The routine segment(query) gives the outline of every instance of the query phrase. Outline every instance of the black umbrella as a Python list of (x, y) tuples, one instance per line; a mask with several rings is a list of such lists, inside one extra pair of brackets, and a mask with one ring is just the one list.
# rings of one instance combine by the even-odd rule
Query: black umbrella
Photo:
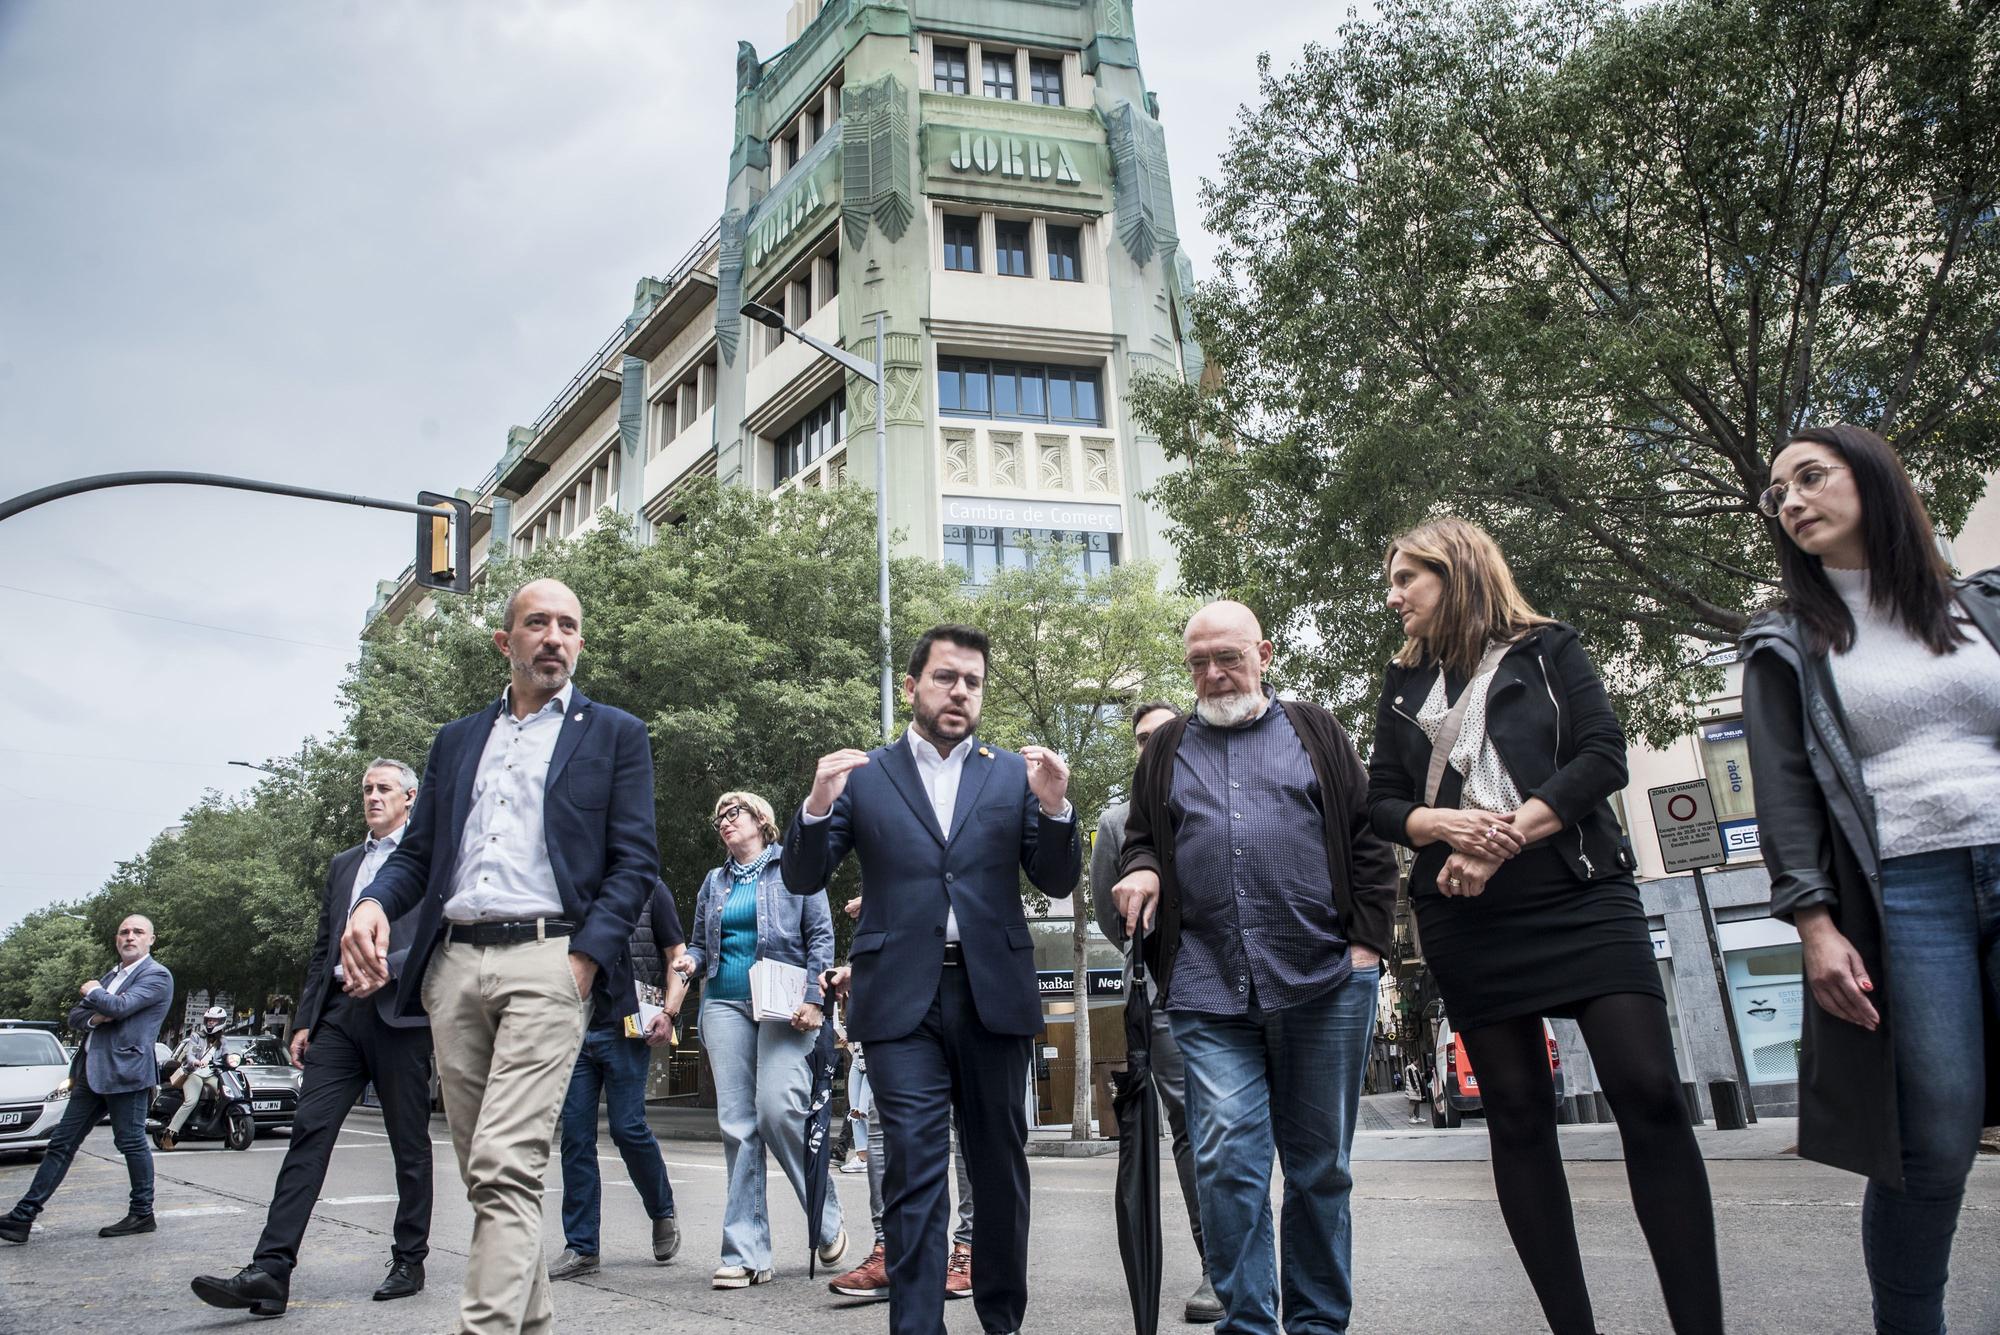
[(822, 1219), (829, 1185), (831, 1101), (838, 1063), (831, 993), (826, 998), (823, 1022), (810, 1058), (812, 1081), (804, 1133), (806, 1193), (809, 1245), (808, 1277), (815, 1275), (819, 1248), (833, 1240), (821, 1236)]
[(1160, 1192), (1160, 1113), (1151, 1070), (1152, 1007), (1147, 991), (1142, 928), (1132, 937), (1132, 975), (1125, 1006), (1127, 1059), (1125, 1071), (1113, 1074), (1113, 1103), (1120, 1135), (1115, 1204), (1119, 1246), (1133, 1308), (1136, 1335), (1156, 1335), (1161, 1291), (1162, 1243)]

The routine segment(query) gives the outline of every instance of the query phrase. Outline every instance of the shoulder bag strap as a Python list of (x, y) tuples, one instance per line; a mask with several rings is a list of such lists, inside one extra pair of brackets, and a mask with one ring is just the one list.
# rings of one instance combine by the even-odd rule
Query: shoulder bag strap
[[(1497, 642), (1488, 647), (1457, 700), (1443, 719), (1432, 749), (1425, 788), (1425, 806), (1434, 807), (1451, 751), (1459, 737), (1475, 684), (1495, 668), (1512, 645), (1504, 642)], [(1440, 674), (1444, 672), (1444, 666), (1440, 663)]]

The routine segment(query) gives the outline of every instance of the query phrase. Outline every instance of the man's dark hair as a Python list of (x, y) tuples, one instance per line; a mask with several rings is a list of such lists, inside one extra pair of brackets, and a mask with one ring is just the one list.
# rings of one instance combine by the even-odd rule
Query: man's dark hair
[(941, 640), (962, 648), (978, 652), (982, 659), (982, 671), (990, 671), (990, 642), (988, 636), (978, 628), (961, 624), (944, 624), (926, 631), (913, 648), (908, 667), (908, 675), (914, 678), (922, 676), (927, 666), (933, 644)]
[(1180, 712), (1177, 706), (1167, 700), (1156, 699), (1143, 702), (1133, 708), (1130, 720), (1132, 728), (1135, 733), (1142, 719), (1153, 712), (1163, 710), (1176, 714)]

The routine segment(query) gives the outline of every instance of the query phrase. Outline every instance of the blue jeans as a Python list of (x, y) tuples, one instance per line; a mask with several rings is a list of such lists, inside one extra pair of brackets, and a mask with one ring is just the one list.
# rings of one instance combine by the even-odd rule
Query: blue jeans
[[(766, 1196), (766, 1154), (774, 1157), (804, 1208), (806, 1196), (804, 1124), (810, 1092), (810, 1057), (817, 1034), (796, 1032), (785, 1021), (752, 1021), (751, 1002), (703, 999), (700, 1014), (700, 1038), (710, 1062), (717, 1095), (717, 1118), (724, 1145), (727, 1183), (721, 1254), (721, 1264), (761, 1271), (773, 1266)], [(833, 1178), (829, 1178), (822, 1218), (821, 1238), (830, 1242), (841, 1232), (842, 1212)]]
[(125, 1156), (130, 1184), (130, 1214), (143, 1216), (152, 1214), (154, 1199), (154, 1166), (145, 1128), (153, 1090), (103, 1095), (91, 1089), (85, 1077), (74, 1079), (68, 1104), (28, 1190), (11, 1212), (17, 1218), (33, 1220), (63, 1181), (78, 1147), (108, 1110), (115, 1147)]
[(599, 1094), (602, 1090), (610, 1133), (649, 1217), (656, 1220), (674, 1215), (673, 1197), (660, 1147), (645, 1117), (645, 1093), (652, 1052), (643, 1041), (625, 1037), (619, 1029), (589, 1028), (585, 1034), (561, 1112), (563, 1194), (562, 1219), (566, 1246), (581, 1255), (598, 1255), (601, 1208), (601, 1177), (596, 1153)]
[(1243, 1017), (1170, 1011), (1171, 1028), (1185, 1063), (1187, 1116), (1193, 1148), (1207, 1271), (1226, 1313), (1216, 1330), (1223, 1335), (1277, 1335), (1281, 1284), (1275, 1266), (1270, 1188), (1274, 1149), (1284, 1173), (1282, 1283), (1283, 1329), (1291, 1335), (1334, 1335), (1347, 1330), (1352, 1308), (1349, 1156), (1374, 1020), (1380, 971), (1356, 969), (1333, 993), (1275, 1013), (1254, 1007)]
[(1943, 1305), (1951, 1248), (1968, 1175), (1977, 1152), (1988, 1076), (1983, 1061), (1984, 1006), (2000, 991), (2000, 845), (1984, 845), (1885, 859), (1880, 870), (1885, 913), (1883, 951), (1888, 1022), (1894, 1053), (1904, 1181), (1900, 1190), (1870, 1181), (1863, 1199), (1863, 1247), (1873, 1295), (1876, 1330), (1884, 1335), (1943, 1335)]

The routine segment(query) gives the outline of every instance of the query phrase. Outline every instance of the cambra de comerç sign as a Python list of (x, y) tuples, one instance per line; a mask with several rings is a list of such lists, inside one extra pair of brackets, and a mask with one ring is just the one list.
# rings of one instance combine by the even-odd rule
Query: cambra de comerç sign
[(951, 171), (961, 174), (986, 175), (1068, 185), (1082, 185), (1082, 176), (1068, 148), (1062, 142), (1026, 137), (959, 131), (955, 146), (946, 157), (946, 164)]

